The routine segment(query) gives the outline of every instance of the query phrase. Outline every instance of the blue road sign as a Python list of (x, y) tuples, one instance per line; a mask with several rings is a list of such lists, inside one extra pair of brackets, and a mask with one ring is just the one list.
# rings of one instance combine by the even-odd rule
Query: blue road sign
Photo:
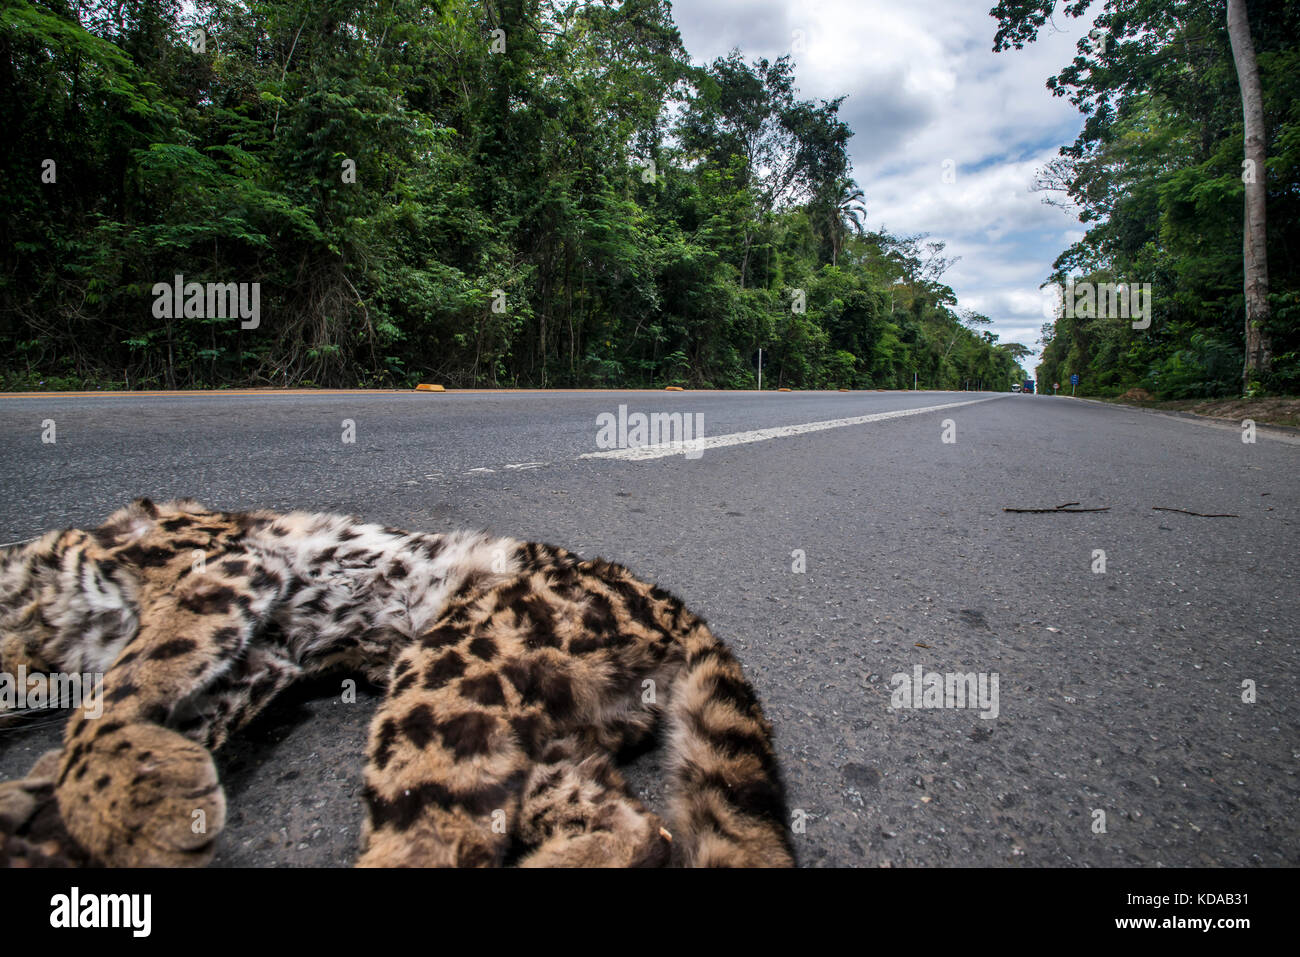
[(1079, 378), (1080, 378), (1078, 374), (1072, 374), (1070, 378), (1071, 385), (1077, 385), (1079, 382)]

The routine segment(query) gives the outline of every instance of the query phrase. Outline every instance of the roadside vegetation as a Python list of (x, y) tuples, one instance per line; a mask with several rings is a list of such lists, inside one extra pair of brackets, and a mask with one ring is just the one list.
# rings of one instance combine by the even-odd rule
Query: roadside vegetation
[[(940, 242), (864, 231), (868, 198), (853, 178), (839, 103), (801, 99), (789, 59), (749, 61), (739, 53), (694, 67), (663, 0), (589, 3), (368, 0), (126, 0), (115, 4), (13, 0), (0, 13), (0, 127), (5, 130), (0, 201), (0, 387), (8, 389), (281, 386), (633, 386), (754, 387), (756, 350), (765, 351), (764, 387), (833, 388), (998, 388), (1022, 377), (1023, 346), (998, 344), (986, 317), (961, 310), (942, 276), (949, 261)], [(200, 308), (159, 309), (154, 287), (184, 282), (258, 285), (257, 322)]]
[[(1080, 394), (1112, 398), (1138, 388), (1161, 400), (1190, 400), (1232, 396), (1300, 393), (1300, 27), (1300, 4), (1290, 0), (1117, 0), (1107, 3), (1073, 61), (1047, 84), (1080, 108), (1087, 118), (1079, 135), (1039, 177), (1046, 200), (1076, 211), (1087, 233), (1058, 257), (1049, 281), (1065, 285), (1070, 278), (1093, 284), (1151, 284), (1150, 327), (1139, 331), (1128, 321), (1093, 310), (1059, 317), (1043, 327), (1039, 381), (1067, 383), (1071, 374), (1081, 375)], [(1090, 4), (1071, 0), (1001, 0), (991, 12), (1000, 20), (994, 48), (1010, 51), (1032, 41), (1057, 18), (1085, 14)], [(1267, 247), (1242, 249), (1247, 219), (1261, 236), (1267, 211)]]

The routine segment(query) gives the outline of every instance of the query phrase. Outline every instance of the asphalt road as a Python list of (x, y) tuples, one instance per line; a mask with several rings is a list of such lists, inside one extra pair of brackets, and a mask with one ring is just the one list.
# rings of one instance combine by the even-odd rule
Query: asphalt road
[[(795, 845), (805, 866), (1026, 865), (1298, 865), (1300, 611), (1295, 545), (1300, 523), (1300, 443), (1262, 430), (1252, 445), (1235, 429), (1060, 397), (956, 393), (630, 393), (121, 397), (0, 397), (0, 543), (24, 539), (55, 526), (92, 525), (132, 497), (191, 496), (228, 510), (256, 506), (347, 511), (391, 525), (433, 530), (471, 525), (616, 559), (679, 594), (737, 650), (774, 724), (792, 805), (804, 825)], [(356, 854), (364, 741), (375, 693), (346, 705), (334, 679), (297, 689), (221, 753), (231, 811), (217, 865), (349, 865)], [(597, 415), (618, 410), (701, 413), (707, 437), (976, 400), (988, 401), (774, 438), (642, 461), (579, 457), (596, 450)], [(998, 675), (997, 718), (982, 718), (980, 708), (891, 708), (893, 675), (926, 672)], [(0, 777), (16, 776), (59, 737), (58, 713), (39, 726), (0, 732)], [(631, 777), (653, 805), (664, 796), (653, 754), (637, 762)], [(1007, 514), (1002, 507), (1053, 507), (1069, 501), (1110, 510), (1072, 514)], [(1154, 506), (1239, 516), (1215, 519), (1157, 510)], [(343, 443), (344, 419), (355, 422), (355, 443)], [(41, 442), (52, 419), (57, 442)]]

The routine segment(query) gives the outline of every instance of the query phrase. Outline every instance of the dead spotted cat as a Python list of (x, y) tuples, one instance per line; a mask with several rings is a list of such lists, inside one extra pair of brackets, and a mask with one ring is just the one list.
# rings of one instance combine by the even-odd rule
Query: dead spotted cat
[[(510, 859), (526, 866), (790, 866), (793, 862), (785, 802), (769, 723), (733, 654), (677, 598), (605, 560), (582, 560), (560, 548), (473, 533), (421, 534), (328, 514), (212, 511), (188, 500), (156, 505), (142, 498), (94, 530), (64, 530), (0, 552), (0, 673), (103, 674), (101, 693), (68, 719), (63, 748), (44, 757), (25, 780), (0, 784), (0, 864), (201, 865), (211, 859), (227, 806), (210, 753), (296, 679), (336, 668), (359, 672), (388, 690), (371, 724), (364, 793), (367, 814), (359, 863), (364, 866), (497, 866)], [(670, 789), (668, 826), (633, 796), (615, 766), (614, 755), (650, 735), (662, 721)]]

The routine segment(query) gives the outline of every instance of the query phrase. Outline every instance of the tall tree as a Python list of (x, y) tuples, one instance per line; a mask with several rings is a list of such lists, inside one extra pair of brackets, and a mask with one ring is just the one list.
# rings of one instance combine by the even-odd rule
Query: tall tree
[(1266, 240), (1266, 137), (1262, 91), (1255, 50), (1244, 0), (1227, 0), (1227, 26), (1242, 99), (1244, 135), (1245, 203), (1243, 253), (1246, 346), (1243, 373), (1243, 390), (1249, 392), (1254, 388), (1260, 375), (1270, 370), (1272, 358), (1270, 340), (1265, 328), (1269, 318), (1267, 245)]

